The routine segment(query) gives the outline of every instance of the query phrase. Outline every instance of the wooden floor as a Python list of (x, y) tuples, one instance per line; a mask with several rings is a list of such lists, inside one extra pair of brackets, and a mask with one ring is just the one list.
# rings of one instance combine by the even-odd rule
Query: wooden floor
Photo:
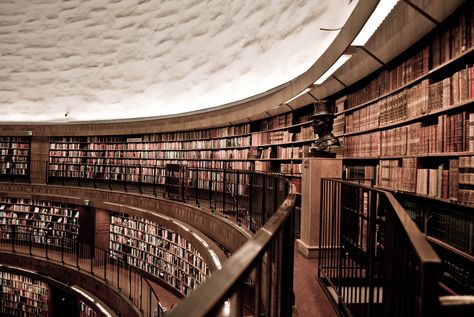
[(296, 310), (294, 315), (298, 317), (338, 317), (332, 305), (322, 289), (316, 279), (317, 271), (317, 259), (308, 259), (295, 250), (294, 257), (294, 287)]

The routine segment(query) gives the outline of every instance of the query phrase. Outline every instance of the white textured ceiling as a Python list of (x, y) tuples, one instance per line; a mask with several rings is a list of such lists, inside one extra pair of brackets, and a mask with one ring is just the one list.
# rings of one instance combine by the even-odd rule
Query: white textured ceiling
[(305, 71), (312, 65), (336, 36), (337, 32), (320, 31), (319, 28), (338, 28), (343, 25), (357, 2), (348, 0), (167, 0), (0, 0), (0, 122), (25, 121), (81, 121), (158, 116), (186, 112), (225, 104), (253, 96), (291, 80)]

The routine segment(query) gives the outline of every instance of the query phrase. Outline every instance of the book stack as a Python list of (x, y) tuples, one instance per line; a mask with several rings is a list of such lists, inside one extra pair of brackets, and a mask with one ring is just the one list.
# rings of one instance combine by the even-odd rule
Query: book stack
[(474, 204), (474, 156), (464, 156), (459, 158), (459, 192), (458, 190), (459, 198), (458, 196), (460, 202)]

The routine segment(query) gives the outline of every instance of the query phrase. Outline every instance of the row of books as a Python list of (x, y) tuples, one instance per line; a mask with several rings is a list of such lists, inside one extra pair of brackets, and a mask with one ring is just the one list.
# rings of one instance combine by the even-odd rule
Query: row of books
[(294, 134), (294, 141), (300, 141), (311, 140), (315, 138), (315, 136), (314, 131), (312, 127), (303, 127), (299, 130), (301, 131)]
[(253, 146), (265, 145), (269, 144), (290, 143), (293, 141), (293, 133), (286, 130), (285, 130), (280, 131), (258, 132), (252, 133), (252, 137), (251, 144)]
[(23, 177), (29, 175), (29, 166), (30, 144), (30, 138), (26, 137), (2, 136), (0, 138), (0, 175), (18, 176)]
[(424, 196), (448, 200), (470, 204), (474, 204), (474, 156), (463, 156), (458, 158), (449, 159), (449, 167), (441, 164), (436, 168), (421, 168), (417, 158), (411, 158), (380, 160), (379, 165), (365, 165), (346, 166), (346, 177), (350, 178), (374, 180), (375, 184), (384, 188), (409, 192)]
[[(15, 143), (30, 143), (30, 139), (29, 137), (15, 136), (0, 136), (0, 144), (8, 144), (12, 142)], [(8, 145), (7, 147), (9, 147)]]
[(0, 272), (0, 290), (1, 294), (0, 299), (0, 312), (14, 316), (48, 316), (48, 303), (49, 289), (48, 285), (40, 281), (27, 277), (7, 272)]
[(276, 157), (279, 158), (284, 158), (289, 159), (294, 158), (301, 159), (303, 156), (303, 151), (302, 147), (286, 147), (278, 146), (276, 150)]
[(289, 113), (282, 114), (271, 118), (262, 120), (260, 123), (260, 131), (282, 128), (290, 126), (293, 124), (293, 112), (289, 112)]
[[(147, 134), (139, 136), (106, 136), (72, 137), (51, 137), (50, 144), (54, 144), (54, 147), (58, 147), (61, 149), (65, 147), (70, 148), (75, 147), (80, 148), (87, 147), (87, 144), (98, 144), (99, 148), (104, 144), (112, 146), (129, 143), (149, 143), (175, 141), (187, 141), (209, 139), (233, 138), (239, 136), (250, 134), (250, 124), (242, 124), (244, 125), (228, 126), (220, 128), (191, 131), (186, 131), (167, 133), (163, 133)], [(97, 145), (91, 145), (92, 149)]]
[(11, 155), (12, 156), (25, 156), (29, 155), (29, 149), (5, 149), (5, 148), (1, 150), (0, 155), (5, 156)]
[(193, 265), (200, 268), (205, 273), (208, 269), (197, 249), (188, 241), (175, 232), (161, 225), (149, 220), (124, 214), (115, 213), (111, 218), (111, 225), (110, 230), (116, 233), (125, 233), (125, 236), (130, 236), (137, 238), (143, 242), (161, 246), (166, 245), (167, 251), (171, 250), (175, 254), (183, 257), (187, 256), (188, 260), (194, 262)]
[(430, 44), (431, 50), (431, 63), (432, 67), (437, 67), (458, 56), (469, 50), (473, 47), (474, 27), (473, 8), (472, 3), (468, 1), (465, 9), (457, 15), (451, 18), (451, 21), (442, 29), (434, 35)]
[[(53, 202), (48, 200), (43, 200), (23, 198), (8, 197), (0, 196), (1, 205), (0, 206), (5, 205), (13, 204), (18, 205), (32, 206), (40, 208), (41, 207), (52, 207), (53, 212), (57, 214), (63, 212), (58, 209), (62, 208), (69, 209), (73, 208), (69, 204), (57, 202)], [(73, 214), (72, 210), (70, 213)]]
[(446, 114), (438, 116), (438, 123), (425, 126), (418, 122), (407, 126), (407, 154), (421, 154), (432, 153), (455, 152), (474, 152), (474, 113), (462, 112), (463, 113)]
[(143, 136), (143, 141), (147, 142), (166, 141), (178, 141), (198, 139), (215, 138), (221, 138), (225, 137), (241, 135), (250, 134), (250, 124), (244, 124), (242, 125), (230, 126), (219, 128), (203, 130), (178, 132), (158, 134), (152, 134)]
[[(0, 223), (4, 225), (16, 225), (16, 240), (30, 241), (32, 234), (35, 239), (43, 239), (38, 243), (49, 243), (60, 247), (62, 243), (61, 238), (76, 239), (79, 233), (79, 210), (66, 204), (50, 202), (49, 201), (19, 198), (0, 197)], [(46, 235), (52, 240), (46, 240)]]
[(416, 193), (422, 195), (455, 201), (463, 203), (474, 204), (474, 174), (471, 172), (474, 166), (474, 157), (470, 156), (466, 156), (458, 159), (449, 159), (449, 168), (440, 165), (438, 169), (416, 169), (416, 178), (417, 184), (416, 189)]
[[(131, 159), (160, 159), (164, 160), (169, 159), (235, 159), (247, 159), (249, 154), (249, 148), (244, 148), (242, 149), (200, 150), (188, 151), (168, 151), (146, 152), (140, 152), (104, 151), (101, 158), (104, 159), (116, 158)], [(50, 151), (50, 162), (55, 163), (67, 162), (68, 163), (82, 163), (81, 159), (96, 158), (95, 153), (97, 152), (89, 152), (92, 154), (90, 157), (88, 152), (76, 151), (72, 154), (66, 151)], [(75, 157), (73, 154), (80, 155)]]
[(300, 164), (294, 163), (296, 164), (281, 163), (280, 166), (280, 172), (286, 174), (301, 174), (301, 164), (299, 163)]
[[(211, 149), (241, 147), (250, 146), (251, 136), (242, 136), (240, 137), (224, 138), (220, 139), (174, 142), (159, 142), (155, 143), (145, 142), (104, 143), (50, 143), (50, 150), (65, 150), (69, 151), (69, 155), (80, 155), (75, 153), (80, 153), (81, 156), (91, 154), (84, 154), (90, 151), (145, 151), (188, 150)], [(75, 150), (81, 150), (78, 152), (72, 152)], [(2, 151), (9, 151), (6, 149)]]
[[(207, 160), (145, 160), (114, 160), (113, 165), (126, 167), (129, 166), (142, 166), (142, 168), (148, 168), (156, 169), (155, 173), (159, 173), (168, 164), (184, 164), (190, 168), (207, 169), (224, 169), (247, 170), (251, 170), (254, 162), (243, 160), (245, 161), (229, 161)], [(62, 171), (80, 171), (84, 172), (89, 171), (103, 171), (106, 166), (110, 166), (112, 162), (109, 161), (103, 162), (103, 165), (97, 165), (102, 162), (96, 161), (86, 162), (86, 163), (92, 166), (85, 165), (81, 163), (78, 168), (71, 167), (66, 164), (49, 164), (49, 173), (56, 173), (59, 177)], [(67, 163), (72, 165), (73, 167), (74, 163)]]
[(362, 135), (350, 136), (344, 136), (344, 144), (343, 153), (344, 157), (378, 157), (380, 154), (380, 150), (381, 146), (380, 139), (381, 131), (375, 131), (377, 132), (367, 133)]
[[(112, 251), (116, 251), (121, 253), (121, 259), (124, 255), (126, 262), (145, 270), (159, 277), (185, 295), (189, 294), (190, 291), (202, 283), (210, 275), (209, 268), (199, 253), (190, 243), (174, 232), (150, 221), (137, 217), (133, 217), (123, 214), (113, 214), (111, 218), (110, 231), (110, 247)], [(116, 252), (114, 256), (120, 256)]]
[(433, 35), (428, 45), (417, 52), (410, 58), (406, 60), (389, 70), (385, 70), (381, 72), (364, 87), (353, 93), (348, 96), (346, 107), (350, 108), (364, 103), (388, 93), (428, 73), (429, 69), (435, 68), (451, 60), (472, 49), (474, 29), (473, 22), (473, 7), (471, 3), (466, 9), (459, 13), (459, 16), (453, 17), (451, 23), (447, 23), (446, 27)]
[(29, 169), (19, 169), (13, 168), (15, 169), (10, 168), (0, 167), (0, 174), (5, 175), (12, 175), (23, 176), (27, 176), (29, 173)]
[(460, 113), (444, 114), (437, 117), (437, 123), (426, 125), (420, 122), (391, 129), (358, 135), (348, 136), (344, 138), (345, 145), (344, 150), (344, 156), (349, 157), (372, 157), (385, 156), (408, 155), (421, 155), (431, 153), (456, 152), (474, 152), (474, 113), (470, 113), (466, 111)]
[(391, 69), (387, 69), (382, 71), (372, 80), (368, 82), (366, 86), (348, 95), (346, 102), (346, 108), (349, 109), (377, 98), (390, 92), (414, 80), (423, 75), (428, 73), (429, 67), (429, 48), (425, 46), (424, 48), (415, 53), (412, 57), (404, 61), (400, 64)]
[(438, 110), (462, 103), (466, 101), (474, 99), (474, 67), (469, 67), (455, 73), (454, 75), (443, 80), (429, 85), (427, 79), (412, 87), (403, 90), (380, 100), (366, 107), (354, 111), (345, 117), (346, 133), (375, 129), (391, 123), (398, 122), (408, 119), (417, 118)]

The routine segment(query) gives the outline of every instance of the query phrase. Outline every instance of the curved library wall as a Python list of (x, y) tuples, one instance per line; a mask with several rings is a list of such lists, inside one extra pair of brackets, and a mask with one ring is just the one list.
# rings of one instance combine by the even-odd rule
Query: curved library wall
[[(33, 184), (47, 183), (58, 188), (70, 187), (93, 188), (97, 191), (118, 190), (154, 196), (165, 192), (167, 175), (166, 166), (171, 164), (186, 165), (183, 184), (196, 191), (219, 189), (224, 192), (231, 185), (238, 196), (227, 196), (228, 200), (243, 199), (249, 195), (249, 179), (237, 173), (236, 170), (259, 170), (280, 173), (298, 183), (304, 170), (302, 162), (308, 147), (315, 140), (309, 117), (313, 111), (313, 101), (325, 98), (334, 100), (335, 119), (334, 130), (344, 146), (336, 153), (344, 162), (344, 177), (370, 179), (379, 188), (443, 203), (443, 209), (455, 209), (460, 205), (470, 211), (474, 204), (474, 185), (472, 175), (474, 157), (473, 66), (474, 6), (467, 0), (453, 15), (446, 10), (441, 23), (420, 35), (413, 44), (396, 48), (390, 58), (359, 78), (350, 85), (341, 85), (333, 80), (288, 103), (272, 104), (279, 109), (233, 121), (231, 109), (224, 109), (219, 112), (219, 120), (214, 123), (208, 118), (195, 121), (182, 118), (173, 118), (173, 125), (165, 126), (158, 121), (109, 123), (102, 127), (96, 124), (58, 125), (56, 132), (54, 125), (42, 125), (29, 127), (12, 125), (2, 128), (7, 151), (4, 157), (13, 157), (14, 143), (26, 144), (31, 150), (25, 166), (19, 165), (19, 172), (11, 172), (12, 168), (2, 170), (6, 181), (14, 183), (30, 180)], [(232, 170), (233, 179), (228, 181), (225, 175), (209, 177), (215, 170)], [(352, 76), (349, 61), (336, 76), (341, 79)], [(463, 253), (472, 256), (472, 245), (463, 245)], [(219, 243), (219, 236), (198, 228)], [(405, 14), (401, 20), (411, 16), (400, 8), (407, 4), (400, 4), (398, 13)], [(450, 223), (443, 228), (448, 231), (455, 229), (456, 223)], [(384, 30), (380, 37), (390, 37), (393, 32)], [(395, 21), (385, 21), (393, 31)], [(474, 221), (470, 215), (465, 221), (471, 225)], [(10, 132), (16, 127), (21, 129), (16, 133)], [(133, 261), (144, 261), (139, 256)], [(132, 221), (144, 223), (137, 218)], [(241, 208), (250, 207), (242, 203)], [(433, 10), (433, 14), (443, 10)]]

